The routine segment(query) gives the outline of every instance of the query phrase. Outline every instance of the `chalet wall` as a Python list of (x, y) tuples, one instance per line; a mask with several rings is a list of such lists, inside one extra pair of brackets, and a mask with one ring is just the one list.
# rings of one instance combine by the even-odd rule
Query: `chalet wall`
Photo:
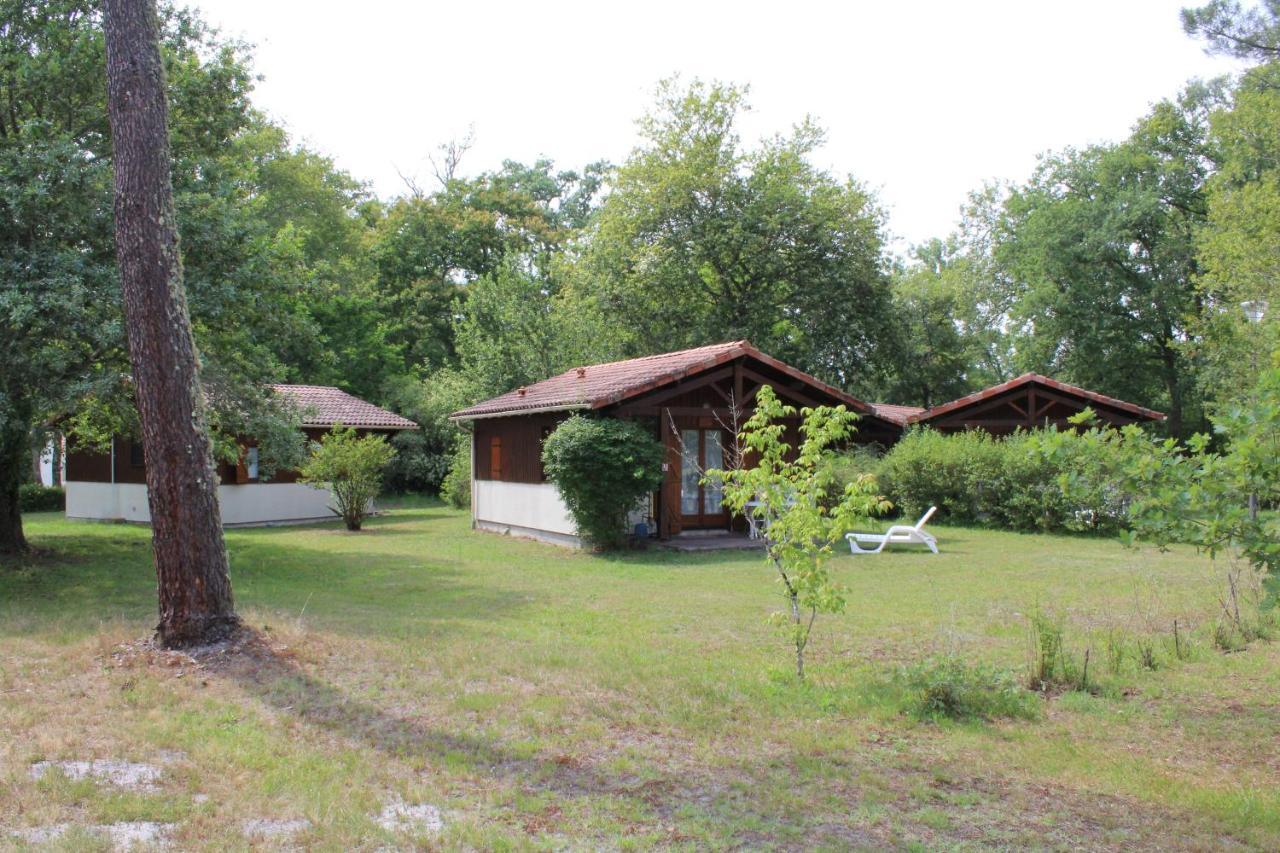
[(575, 545), (579, 544), (574, 523), (556, 487), (549, 483), (524, 483), (477, 479), (473, 484), (472, 501), (473, 521), (477, 528), (561, 544)]
[[(540, 484), (545, 482), (541, 460), (542, 441), (568, 416), (563, 413), (533, 414), (475, 420), (473, 428), (475, 479), (515, 483)], [(495, 470), (496, 462), (501, 470)]]
[[(272, 524), (337, 518), (329, 508), (333, 501), (329, 491), (305, 485), (273, 482), (218, 486), (218, 495), (223, 524), (227, 526)], [(147, 488), (144, 484), (67, 481), (66, 486), (66, 514), (68, 518), (141, 523), (150, 524)]]

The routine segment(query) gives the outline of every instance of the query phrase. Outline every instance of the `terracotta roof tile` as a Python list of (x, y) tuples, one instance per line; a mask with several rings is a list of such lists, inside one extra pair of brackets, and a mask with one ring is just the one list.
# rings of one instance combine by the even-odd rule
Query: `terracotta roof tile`
[(872, 403), (871, 406), (875, 414), (881, 418), (897, 425), (905, 425), (910, 417), (920, 414), (927, 410), (921, 407), (879, 403)]
[(302, 413), (304, 426), (319, 427), (330, 427), (337, 423), (352, 427), (395, 429), (418, 429), (418, 424), (401, 416), (331, 386), (275, 384), (271, 386), (274, 392), (288, 398)]
[(455, 413), (450, 417), (460, 420), (535, 412), (581, 409), (597, 409), (655, 389), (745, 355), (818, 388), (860, 412), (871, 412), (870, 406), (845, 393), (760, 352), (743, 340), (572, 369), (559, 375), (507, 393)]

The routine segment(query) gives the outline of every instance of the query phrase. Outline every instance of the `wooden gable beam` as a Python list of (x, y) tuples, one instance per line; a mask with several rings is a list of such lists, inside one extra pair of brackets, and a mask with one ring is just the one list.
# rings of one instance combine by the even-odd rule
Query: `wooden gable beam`
[(1017, 397), (1001, 397), (985, 401), (972, 407), (960, 407), (935, 419), (926, 419), (923, 423), (944, 423), (968, 421), (985, 412), (1004, 406), (1010, 406), (1022, 416), (1025, 424), (1028, 413), (1025, 409), (1017, 405)]
[(731, 366), (702, 375), (692, 380), (683, 380), (665, 389), (652, 394), (635, 398), (634, 403), (640, 406), (653, 406), (671, 398), (711, 384), (722, 396), (726, 396), (723, 391), (713, 384), (733, 375), (734, 370)]
[[(781, 396), (786, 396), (808, 407), (816, 407), (822, 404), (800, 391), (766, 377), (744, 366), (743, 375), (758, 383), (757, 392), (759, 387), (766, 384), (771, 386)], [(754, 398), (754, 392), (751, 397)]]

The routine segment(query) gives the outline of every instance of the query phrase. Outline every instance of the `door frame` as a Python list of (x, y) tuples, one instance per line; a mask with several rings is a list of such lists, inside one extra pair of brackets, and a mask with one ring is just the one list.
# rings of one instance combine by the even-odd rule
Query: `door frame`
[(708, 513), (704, 511), (706, 504), (706, 486), (700, 484), (698, 490), (698, 514), (685, 514), (683, 510), (684, 431), (698, 431), (698, 465), (705, 470), (707, 466), (706, 457), (707, 434), (718, 431), (721, 441), (722, 463), (727, 431), (712, 418), (677, 418), (675, 425), (676, 461), (674, 468), (676, 511), (682, 530), (700, 530), (728, 528), (731, 520), (729, 511), (722, 502), (719, 513)]

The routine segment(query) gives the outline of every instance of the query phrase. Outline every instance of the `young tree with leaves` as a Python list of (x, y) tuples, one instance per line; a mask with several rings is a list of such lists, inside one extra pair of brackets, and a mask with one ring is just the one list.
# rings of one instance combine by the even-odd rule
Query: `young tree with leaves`
[[(756, 408), (738, 436), (745, 465), (734, 469), (706, 471), (706, 480), (723, 483), (724, 503), (731, 511), (749, 516), (764, 543), (767, 558), (777, 575), (788, 608), (770, 617), (794, 647), (797, 678), (804, 679), (805, 652), (817, 614), (843, 612), (846, 605), (845, 590), (833, 580), (827, 565), (833, 546), (858, 522), (889, 509), (889, 503), (877, 494), (874, 476), (863, 474), (849, 482), (834, 508), (827, 509), (834, 450), (852, 435), (857, 416), (841, 406), (797, 409), (780, 401), (771, 387), (763, 385), (756, 399)], [(792, 448), (786, 441), (786, 419), (801, 416), (799, 449)]]
[(348, 531), (359, 531), (368, 514), (372, 502), (380, 492), (384, 468), (396, 453), (383, 435), (370, 435), (360, 436), (354, 429), (336, 425), (317, 443), (312, 444), (310, 457), (300, 470), (300, 482), (330, 488), (337, 506), (333, 508), (342, 518)]

